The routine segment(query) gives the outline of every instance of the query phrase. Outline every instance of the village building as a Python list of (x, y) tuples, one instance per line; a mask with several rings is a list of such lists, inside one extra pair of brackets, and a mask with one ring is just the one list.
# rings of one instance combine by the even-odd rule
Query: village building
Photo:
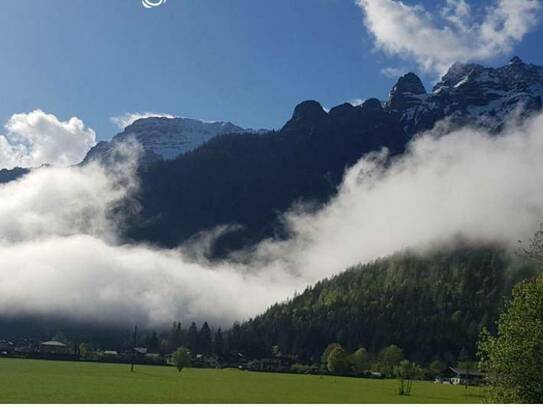
[(0, 342), (0, 355), (7, 355), (13, 352), (14, 350), (14, 346), (13, 342), (2, 340)]
[(38, 349), (40, 353), (53, 354), (67, 354), (71, 353), (69, 347), (65, 344), (59, 341), (46, 341), (40, 343)]
[(449, 380), (451, 384), (456, 385), (477, 385), (481, 384), (482, 380), (485, 376), (477, 370), (473, 369), (464, 369), (452, 367), (450, 369), (454, 375)]

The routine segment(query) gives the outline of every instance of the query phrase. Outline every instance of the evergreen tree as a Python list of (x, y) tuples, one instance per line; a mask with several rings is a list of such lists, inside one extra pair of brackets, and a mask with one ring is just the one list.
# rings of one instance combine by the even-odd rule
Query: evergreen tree
[(460, 243), (454, 249), (449, 247), (424, 254), (405, 252), (352, 268), (343, 273), (307, 288), (303, 293), (289, 301), (271, 306), (266, 312), (241, 325), (235, 324), (226, 336), (233, 350), (252, 358), (269, 357), (271, 348), (277, 344), (284, 355), (292, 355), (302, 362), (314, 362), (319, 360), (325, 347), (332, 342), (340, 343), (349, 350), (362, 346), (371, 354), (376, 354), (387, 345), (395, 344), (403, 350), (404, 358), (426, 365), (439, 358), (449, 366), (456, 366), (461, 348), (472, 360), (481, 328), (486, 327), (492, 331), (504, 304), (504, 297), (509, 297), (513, 286), (518, 282), (535, 275), (539, 271), (532, 262), (512, 256), (500, 246), (494, 245), (473, 246)]
[(200, 351), (199, 340), (199, 334), (197, 326), (195, 322), (192, 322), (192, 323), (189, 328), (187, 336), (187, 343), (190, 350), (194, 353), (199, 353)]
[(224, 354), (224, 341), (222, 332), (221, 328), (219, 328), (214, 335), (213, 348), (214, 353), (221, 358)]
[(175, 350), (184, 344), (183, 337), (183, 333), (182, 326), (180, 322), (174, 322), (170, 331), (168, 335), (167, 344), (169, 351)]
[(148, 349), (149, 352), (155, 352), (159, 351), (159, 347), (160, 343), (157, 333), (154, 331), (150, 334), (152, 335), (147, 335), (145, 339), (145, 344)]
[(207, 322), (204, 322), (204, 323), (201, 328), (199, 334), (199, 351), (202, 353), (206, 354), (210, 354), (212, 351), (212, 339), (211, 330)]

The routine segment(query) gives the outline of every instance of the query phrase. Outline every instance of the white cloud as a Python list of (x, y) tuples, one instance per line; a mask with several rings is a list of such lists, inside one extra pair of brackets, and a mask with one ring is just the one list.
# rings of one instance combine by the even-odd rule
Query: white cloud
[(264, 242), (255, 249), (240, 254), (244, 261), (231, 260), (212, 265), (194, 254), (194, 246), (175, 250), (160, 250), (149, 246), (122, 244), (116, 240), (116, 222), (112, 221), (109, 210), (135, 190), (133, 159), (128, 159), (115, 170), (105, 170), (94, 164), (86, 167), (38, 169), (20, 180), (0, 187), (0, 267), (0, 307), (4, 315), (36, 314), (60, 316), (89, 320), (149, 323), (168, 323), (172, 320), (204, 320), (224, 325), (253, 316), (309, 284), (342, 271), (347, 267), (407, 248), (424, 249), (433, 244), (446, 243), (460, 235), (475, 241), (498, 241), (515, 246), (517, 240), (529, 238), (543, 217), (543, 114), (524, 126), (506, 130), (503, 136), (492, 136), (484, 132), (466, 128), (439, 138), (430, 132), (414, 140), (405, 155), (384, 165), (387, 157), (384, 152), (368, 155), (347, 171), (338, 196), (316, 213), (293, 211), (286, 216), (294, 236), (285, 242)]
[(363, 104), (365, 100), (364, 99), (356, 98), (348, 101), (348, 103), (355, 107), (359, 106)]
[(441, 74), (453, 63), (475, 60), (482, 61), (511, 52), (514, 46), (521, 41), (526, 34), (536, 26), (539, 20), (541, 5), (540, 0), (495, 0), (491, 6), (475, 8), (464, 0), (445, 0), (437, 14), (433, 15), (421, 5), (409, 5), (402, 1), (388, 0), (356, 0), (363, 11), (365, 27), (373, 36), (378, 48), (390, 54), (413, 60), (425, 71)]
[(381, 68), (381, 72), (384, 76), (395, 79), (409, 71), (407, 70), (409, 69), (392, 67), (387, 67), (382, 69)]
[(19, 244), (15, 246), (0, 246), (1, 269), (0, 274), (0, 307), (5, 315), (19, 315), (23, 314), (53, 316), (104, 322), (117, 322), (145, 324), (163, 324), (180, 319), (184, 321), (205, 320), (215, 324), (227, 324), (237, 318), (246, 318), (292, 293), (289, 287), (296, 285), (294, 276), (286, 276), (243, 273), (243, 267), (222, 266), (212, 267), (190, 262), (180, 252), (153, 249), (145, 246), (114, 246), (90, 235), (73, 235), (65, 237), (52, 236), (38, 241)]
[(137, 180), (134, 176), (141, 147), (135, 143), (116, 146), (118, 162), (114, 165), (110, 165), (106, 170), (93, 161), (87, 165), (64, 168), (60, 167), (46, 167), (34, 170), (28, 175), (16, 181), (6, 184), (0, 184), (0, 244), (13, 244), (44, 239), (53, 236), (68, 236), (76, 234), (88, 234), (112, 243), (116, 240), (119, 217), (113, 218), (109, 211), (134, 192), (138, 186)]
[(358, 263), (364, 263), (406, 248), (425, 248), (431, 244), (447, 243), (451, 239), (460, 235), (475, 241), (497, 241), (514, 246), (518, 240), (525, 240), (530, 237), (543, 219), (543, 162), (540, 158), (543, 153), (543, 114), (526, 127), (508, 130), (504, 136), (497, 137), (471, 129), (464, 129), (438, 138), (430, 132), (413, 141), (406, 155), (386, 165), (386, 153), (372, 154), (362, 159), (347, 172), (338, 197), (327, 207), (315, 214), (289, 215), (290, 222), (296, 237), (282, 245), (272, 244), (260, 246), (260, 253), (265, 258), (281, 258), (294, 271), (305, 277), (307, 281), (319, 279)]
[(152, 117), (156, 117), (175, 118), (176, 116), (164, 113), (156, 113), (150, 112), (140, 113), (134, 112), (136, 113), (125, 113), (124, 115), (111, 117), (110, 119), (119, 129), (124, 130), (128, 126), (135, 122), (135, 121), (140, 119)]
[(62, 121), (52, 114), (47, 114), (40, 110), (36, 110), (32, 112), (16, 114), (11, 117), (5, 126), (7, 131), (5, 135), (0, 135), (0, 168), (27, 167), (36, 167), (47, 164), (67, 166), (79, 163), (96, 141), (96, 136), (94, 131), (86, 126), (79, 118), (73, 117), (66, 121)]
[(173, 250), (163, 250), (143, 245), (123, 245), (117, 239), (118, 222), (124, 220), (112, 217), (112, 210), (124, 199), (129, 199), (137, 189), (138, 183), (135, 174), (139, 145), (119, 145), (120, 160), (115, 167), (102, 168), (97, 162), (69, 168), (51, 167), (37, 169), (17, 181), (0, 185), (0, 307), (3, 316), (25, 314), (50, 316), (106, 322), (116, 321), (161, 324), (175, 319), (190, 320), (206, 319), (216, 323), (230, 322), (236, 318), (245, 318), (292, 293), (291, 287), (301, 285), (299, 278), (280, 272), (268, 275), (251, 270), (245, 266), (227, 263), (211, 266), (200, 257), (201, 265), (195, 261), (196, 242), (190, 247)]

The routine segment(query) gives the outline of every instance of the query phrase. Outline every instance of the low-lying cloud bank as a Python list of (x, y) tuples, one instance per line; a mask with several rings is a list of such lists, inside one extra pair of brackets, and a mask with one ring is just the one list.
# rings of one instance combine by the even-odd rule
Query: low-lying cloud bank
[(112, 219), (108, 210), (136, 188), (132, 159), (111, 173), (94, 164), (81, 168), (53, 168), (37, 170), (20, 180), (0, 187), (0, 309), (3, 315), (40, 314), (95, 321), (152, 324), (168, 323), (172, 320), (204, 320), (223, 325), (252, 316), (310, 284), (360, 262), (366, 262), (406, 248), (424, 249), (434, 244), (446, 243), (459, 235), (475, 241), (496, 241), (514, 245), (517, 240), (529, 238), (543, 217), (543, 114), (523, 126), (509, 129), (500, 136), (491, 136), (482, 131), (466, 128), (438, 138), (430, 133), (417, 137), (404, 156), (391, 161), (385, 152), (368, 155), (348, 170), (338, 196), (328, 205), (316, 213), (292, 212), (285, 215), (294, 236), (286, 242), (265, 241), (252, 251), (243, 253), (244, 262), (231, 260), (211, 265), (186, 254), (187, 249), (162, 250), (142, 245), (120, 245), (115, 238), (118, 219)]
[(453, 62), (484, 61), (508, 53), (538, 24), (541, 10), (541, 0), (493, 0), (489, 6), (475, 6), (464, 0), (451, 0), (441, 1), (433, 14), (419, 2), (411, 5), (404, 1), (388, 0), (355, 0), (363, 11), (365, 27), (374, 38), (376, 47), (386, 53), (415, 61), (420, 67), (428, 72), (443, 74)]
[(73, 117), (66, 121), (62, 121), (52, 114), (48, 114), (40, 110), (36, 110), (29, 113), (14, 114), (5, 125), (6, 133), (0, 135), (0, 169), (6, 168), (23, 167), (27, 168), (38, 167), (44, 164), (49, 164), (57, 166), (69, 166), (81, 162), (90, 148), (96, 144), (96, 135), (94, 131), (86, 126), (79, 118)]

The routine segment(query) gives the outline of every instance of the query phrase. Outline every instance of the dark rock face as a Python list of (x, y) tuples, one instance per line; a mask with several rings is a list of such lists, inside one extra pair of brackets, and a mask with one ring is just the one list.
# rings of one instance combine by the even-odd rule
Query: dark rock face
[(301, 131), (305, 133), (310, 133), (327, 121), (328, 115), (321, 105), (321, 104), (315, 101), (304, 101), (295, 107), (292, 117), (285, 125), (282, 130), (284, 132), (296, 132)]
[(541, 97), (543, 93), (543, 67), (523, 63), (515, 57), (508, 65), (500, 68), (488, 68), (475, 64), (455, 64), (429, 94), (416, 74), (410, 73), (401, 77), (390, 93), (390, 99), (384, 103), (376, 99), (367, 99), (360, 107), (346, 103), (333, 108), (327, 113), (317, 101), (301, 102), (294, 110), (292, 117), (280, 131), (262, 134), (246, 133), (218, 135), (200, 147), (171, 161), (159, 161), (141, 168), (142, 187), (139, 199), (143, 209), (137, 218), (131, 219), (125, 232), (126, 240), (147, 241), (166, 247), (174, 247), (203, 230), (226, 224), (237, 224), (243, 227), (218, 240), (213, 255), (221, 257), (230, 251), (252, 245), (265, 238), (285, 236), (286, 232), (278, 221), (278, 216), (296, 202), (301, 201), (323, 204), (334, 195), (346, 168), (353, 165), (365, 154), (385, 147), (393, 154), (402, 154), (409, 140), (417, 133), (432, 128), (439, 121), (446, 118), (454, 125), (470, 124), (483, 126), (497, 132), (511, 113), (519, 110), (526, 114), (541, 110)]
[(420, 101), (425, 99), (426, 95), (426, 91), (419, 77), (413, 73), (408, 73), (400, 78), (391, 91), (389, 97), (388, 107), (393, 110), (404, 110), (420, 104)]
[(22, 177), (30, 172), (30, 169), (17, 167), (9, 170), (8, 169), (4, 169), (0, 170), (0, 184), (8, 183), (12, 181), (14, 181)]
[(378, 99), (374, 98), (369, 98), (371, 99), (368, 99), (362, 103), (361, 108), (364, 112), (368, 114), (375, 113), (381, 113), (383, 112), (383, 108), (382, 104)]

